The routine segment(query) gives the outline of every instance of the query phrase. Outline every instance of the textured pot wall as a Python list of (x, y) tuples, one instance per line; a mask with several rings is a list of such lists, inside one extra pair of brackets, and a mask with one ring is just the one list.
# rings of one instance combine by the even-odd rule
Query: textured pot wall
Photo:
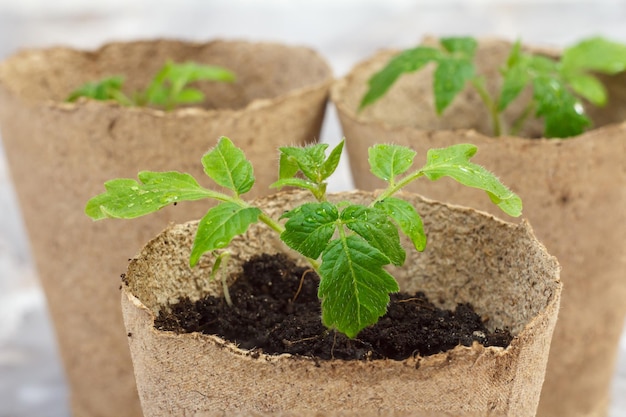
[[(171, 41), (154, 41), (110, 44), (95, 52), (84, 52), (61, 48), (21, 52), (0, 65), (0, 124), (10, 169), (53, 320), (71, 390), (74, 417), (137, 416), (141, 414), (119, 304), (119, 276), (127, 268), (127, 261), (144, 243), (170, 222), (200, 218), (207, 204), (183, 204), (165, 209), (155, 215), (128, 223), (121, 221), (92, 222), (84, 214), (84, 206), (89, 198), (103, 191), (103, 181), (117, 177), (135, 178), (139, 170), (179, 170), (203, 179), (200, 157), (224, 134), (246, 150), (256, 169), (257, 194), (264, 194), (277, 175), (267, 160), (276, 158), (275, 150), (278, 145), (312, 142), (319, 136), (331, 76), (328, 65), (309, 49), (269, 44), (218, 41), (205, 44), (196, 44)], [(87, 101), (71, 104), (61, 102), (70, 90), (84, 82), (108, 75), (124, 73), (131, 89), (141, 85), (168, 59), (225, 65), (237, 73), (238, 81), (233, 85), (203, 84), (211, 109), (188, 108), (168, 113), (149, 109), (125, 108), (115, 104)]]
[[(489, 316), (489, 326), (510, 327), (516, 337), (509, 348), (458, 347), (446, 353), (400, 361), (319, 361), (287, 355), (271, 356), (243, 351), (217, 337), (195, 333), (182, 335), (154, 330), (154, 318), (160, 309), (184, 295), (196, 299), (207, 293), (219, 293), (219, 284), (206, 282), (214, 258), (206, 254), (198, 268), (189, 269), (187, 262), (197, 222), (170, 227), (150, 242), (130, 264), (122, 294), (122, 305), (143, 409), (146, 416), (443, 416), (534, 416), (545, 369), (552, 330), (556, 320), (561, 289), (558, 263), (534, 237), (526, 224), (516, 226), (472, 210), (426, 201), (415, 195), (406, 195), (422, 215), (429, 238), (429, 245), (423, 254), (408, 249), (406, 267), (393, 270), (402, 288), (409, 291), (424, 290), (432, 300), (448, 306), (458, 302), (471, 302), (479, 314)], [(241, 263), (256, 253), (285, 251), (285, 247), (267, 227), (254, 225), (243, 237), (236, 238), (228, 249), (232, 256), (228, 268), (238, 273)], [(278, 215), (295, 204), (311, 200), (305, 192), (279, 194), (262, 199), (260, 203), (269, 214)], [(354, 192), (334, 195), (333, 200), (370, 203), (371, 193)]]
[[(384, 52), (359, 65), (348, 75), (333, 86), (332, 97), (338, 108), (357, 187), (369, 190), (383, 185), (368, 170), (366, 163), (367, 147), (382, 141), (407, 145), (418, 151), (417, 164), (424, 163), (427, 149), (461, 143), (473, 143), (480, 148), (474, 160), (495, 173), (523, 199), (525, 217), (530, 221), (538, 237), (561, 263), (564, 289), (560, 315), (556, 328), (538, 417), (581, 416), (606, 416), (619, 339), (626, 313), (626, 293), (624, 243), (626, 227), (626, 123), (618, 123), (626, 119), (626, 75), (606, 77), (612, 107), (592, 110), (596, 128), (576, 138), (560, 140), (509, 138), (497, 139), (484, 135), (490, 128), (477, 120), (483, 118), (478, 100), (470, 93), (464, 93), (440, 120), (435, 116), (430, 90), (424, 87), (430, 82), (429, 73), (416, 73), (403, 78), (400, 85), (391, 89), (387, 97), (358, 116), (355, 111), (366, 88), (366, 80), (392, 56)], [(440, 200), (466, 205), (501, 215), (484, 193), (460, 186), (447, 178), (434, 183), (416, 182), (409, 189)], [(507, 44), (502, 42), (482, 42), (478, 61), (503, 62)], [(535, 126), (524, 132), (533, 137)]]

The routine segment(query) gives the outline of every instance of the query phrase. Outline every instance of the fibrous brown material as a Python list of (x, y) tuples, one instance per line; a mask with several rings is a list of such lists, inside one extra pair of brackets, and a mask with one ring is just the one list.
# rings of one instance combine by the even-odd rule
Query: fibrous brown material
[[(495, 173), (523, 199), (525, 217), (529, 219), (538, 237), (563, 266), (562, 277), (565, 285), (559, 320), (556, 327), (538, 417), (593, 417), (606, 416), (619, 339), (626, 314), (626, 293), (624, 243), (626, 230), (626, 122), (626, 74), (604, 78), (609, 94), (609, 105), (590, 110), (596, 128), (571, 139), (531, 139), (519, 137), (490, 138), (488, 117), (478, 96), (470, 88), (463, 92), (439, 119), (434, 111), (430, 70), (404, 75), (382, 100), (358, 114), (356, 110), (365, 91), (369, 77), (384, 65), (394, 52), (384, 51), (356, 66), (348, 75), (333, 86), (332, 99), (338, 108), (357, 188), (374, 189), (382, 184), (369, 171), (365, 164), (368, 147), (376, 143), (387, 142), (410, 146), (418, 152), (416, 165), (422, 163), (429, 148), (447, 146), (459, 143), (473, 143), (480, 149), (473, 160)], [(431, 184), (416, 182), (409, 189), (443, 201), (466, 205), (499, 214), (483, 192), (466, 188), (447, 179)], [(511, 45), (502, 41), (482, 41), (477, 54), (478, 67), (490, 80), (505, 60)], [(535, 120), (521, 133), (527, 137), (537, 137), (541, 122)], [(523, 97), (504, 116), (509, 121), (520, 113), (525, 104)], [(488, 82), (488, 87), (493, 91), (495, 81)]]
[[(221, 41), (199, 43), (160, 40), (109, 44), (92, 53), (63, 48), (23, 51), (0, 64), (0, 122), (12, 176), (53, 320), (71, 390), (73, 417), (137, 416), (141, 414), (119, 304), (119, 276), (127, 268), (127, 260), (149, 239), (171, 221), (182, 221), (199, 218), (207, 208), (207, 204), (187, 203), (165, 209), (155, 215), (129, 223), (121, 221), (91, 222), (83, 212), (88, 199), (104, 191), (103, 182), (120, 177), (135, 178), (139, 170), (188, 172), (200, 179), (204, 176), (199, 158), (224, 134), (245, 150), (254, 165), (257, 185), (250, 195), (267, 193), (268, 185), (276, 180), (275, 165), (266, 162), (277, 158), (277, 146), (315, 142), (319, 134), (331, 79), (330, 67), (316, 53), (306, 48), (285, 46), (276, 44)], [(199, 63), (225, 66), (236, 73), (237, 81), (233, 84), (202, 82), (196, 84), (208, 98), (201, 108), (184, 108), (169, 112), (144, 108), (127, 108), (111, 102), (81, 100), (75, 104), (62, 102), (72, 90), (86, 82), (113, 75), (124, 75), (126, 93), (146, 86), (162, 65), (170, 59), (176, 62), (194, 61)]]
[[(130, 264), (122, 294), (122, 307), (142, 405), (145, 416), (527, 416), (535, 416), (552, 333), (558, 310), (561, 288), (558, 263), (534, 237), (528, 224), (514, 225), (470, 209), (450, 206), (423, 199), (416, 195), (404, 194), (423, 217), (429, 243), (423, 254), (408, 248), (406, 266), (391, 270), (403, 290), (413, 292), (419, 289), (441, 306), (448, 308), (456, 303), (470, 302), (481, 316), (488, 317), (488, 328), (509, 328), (515, 337), (509, 348), (485, 347), (475, 343), (472, 347), (459, 346), (445, 353), (402, 361), (384, 360), (365, 361), (317, 360), (287, 355), (272, 356), (244, 351), (218, 337), (193, 333), (180, 335), (154, 329), (154, 320), (159, 311), (184, 296), (197, 299), (208, 293), (219, 293), (220, 284), (208, 281), (214, 255), (205, 255), (197, 268), (189, 269), (188, 260), (197, 222), (172, 226), (153, 239)], [(255, 254), (288, 251), (273, 231), (261, 224), (252, 226), (245, 235), (234, 239), (228, 250), (231, 254), (229, 271), (238, 271), (243, 261)], [(258, 203), (272, 217), (311, 198), (306, 192), (278, 194), (260, 199)], [(330, 200), (369, 204), (372, 193), (352, 192), (332, 195)]]

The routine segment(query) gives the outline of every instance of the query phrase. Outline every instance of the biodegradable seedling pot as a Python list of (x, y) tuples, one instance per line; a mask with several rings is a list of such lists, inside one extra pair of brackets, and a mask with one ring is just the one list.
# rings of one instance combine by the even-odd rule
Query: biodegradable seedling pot
[[(10, 169), (53, 320), (71, 390), (73, 416), (139, 416), (140, 411), (118, 299), (119, 275), (126, 269), (127, 261), (146, 240), (172, 221), (199, 217), (207, 205), (166, 208), (155, 217), (138, 220), (130, 229), (122, 222), (93, 223), (83, 213), (84, 205), (106, 179), (116, 177), (134, 177), (137, 171), (149, 167), (156, 170), (180, 170), (200, 177), (202, 170), (197, 157), (214, 145), (220, 136), (226, 134), (241, 147), (255, 164), (258, 189), (265, 190), (278, 176), (264, 161), (274, 158), (276, 146), (314, 142), (319, 134), (332, 74), (325, 61), (316, 53), (306, 48), (264, 43), (217, 41), (205, 43), (157, 40), (108, 44), (93, 52), (56, 48), (20, 52), (0, 65), (0, 124)], [(235, 84), (197, 83), (207, 98), (201, 107), (179, 109), (169, 112), (145, 108), (130, 108), (111, 102), (100, 102), (83, 99), (76, 103), (62, 102), (72, 90), (86, 82), (117, 74), (125, 75), (128, 91), (144, 88), (155, 73), (169, 59), (178, 62), (189, 61), (224, 66), (237, 73)]]
[[(410, 194), (401, 197), (412, 203), (423, 218), (429, 241), (424, 253), (408, 250), (405, 266), (392, 271), (404, 291), (422, 290), (432, 300), (448, 308), (460, 302), (471, 302), (479, 315), (489, 317), (488, 326), (510, 329), (515, 338), (508, 348), (485, 347), (477, 344), (422, 358), (412, 358), (404, 361), (380, 360), (368, 361), (318, 360), (284, 354), (276, 356), (242, 350), (217, 336), (196, 333), (182, 334), (156, 330), (153, 322), (159, 312), (186, 295), (194, 301), (207, 294), (219, 294), (221, 285), (208, 280), (214, 258), (209, 254), (192, 270), (187, 263), (198, 222), (171, 226), (147, 244), (129, 266), (122, 290), (122, 307), (144, 416), (383, 416), (534, 416), (544, 375), (551, 335), (557, 316), (561, 288), (558, 263), (534, 237), (527, 223), (513, 225), (471, 209), (445, 205)], [(229, 271), (239, 272), (242, 263), (255, 254), (288, 251), (275, 232), (258, 223), (229, 245)], [(271, 217), (311, 199), (305, 192), (291, 192), (265, 197), (254, 202)], [(350, 192), (330, 195), (329, 200), (366, 204), (372, 200), (372, 193)], [(290, 257), (305, 262), (292, 251)]]
[[(403, 76), (379, 102), (358, 113), (358, 105), (367, 88), (367, 80), (387, 62), (394, 52), (383, 51), (356, 66), (348, 75), (333, 86), (331, 96), (338, 109), (357, 187), (367, 189), (378, 188), (379, 182), (361, 162), (367, 160), (367, 148), (373, 143), (385, 141), (409, 146), (423, 154), (430, 148), (468, 142), (477, 145), (480, 150), (475, 160), (496, 172), (524, 201), (524, 212), (539, 238), (562, 265), (562, 275), (565, 287), (559, 319), (555, 333), (538, 415), (542, 417), (606, 416), (619, 339), (626, 313), (626, 283), (623, 276), (626, 269), (626, 259), (623, 255), (626, 232), (626, 123), (620, 122), (626, 120), (626, 74), (604, 78), (610, 96), (608, 107), (590, 111), (596, 128), (571, 139), (531, 139), (520, 137), (490, 138), (487, 116), (477, 95), (470, 88), (463, 92), (439, 118), (434, 112), (432, 92), (432, 70), (426, 70)], [(416, 182), (408, 188), (433, 198), (495, 212), (485, 201), (480, 193), (445, 180), (425, 186)], [(481, 41), (477, 55), (477, 66), (487, 77), (488, 88), (493, 88), (499, 66), (505, 61), (511, 46), (507, 41)], [(536, 136), (541, 124), (535, 121), (522, 133), (529, 137)], [(520, 102), (505, 114), (505, 119), (519, 113), (524, 104)]]

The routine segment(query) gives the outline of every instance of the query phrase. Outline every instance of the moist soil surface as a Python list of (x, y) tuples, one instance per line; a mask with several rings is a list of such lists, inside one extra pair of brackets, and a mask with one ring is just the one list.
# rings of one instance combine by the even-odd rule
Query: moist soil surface
[(417, 355), (425, 356), (449, 350), (460, 344), (468, 347), (475, 341), (487, 346), (507, 346), (513, 338), (507, 330), (489, 331), (469, 304), (458, 304), (454, 311), (442, 310), (431, 304), (423, 293), (410, 294), (402, 293), (392, 294), (387, 314), (376, 324), (363, 330), (353, 339), (324, 327), (321, 322), (320, 302), (317, 296), (318, 276), (310, 270), (297, 266), (285, 255), (259, 255), (244, 264), (243, 272), (229, 288), (233, 306), (229, 307), (223, 298), (209, 297), (193, 302), (186, 298), (171, 307), (171, 313), (160, 313), (155, 323), (157, 329), (183, 333), (198, 332), (217, 335), (236, 344), (241, 348), (271, 354), (288, 353), (325, 359), (338, 359), (355, 360), (387, 358), (401, 360)]

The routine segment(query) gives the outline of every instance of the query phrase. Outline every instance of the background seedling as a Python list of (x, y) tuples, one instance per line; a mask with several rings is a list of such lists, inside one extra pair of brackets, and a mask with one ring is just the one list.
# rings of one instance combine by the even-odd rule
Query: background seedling
[[(353, 338), (364, 328), (377, 322), (386, 311), (390, 293), (400, 291), (397, 282), (384, 268), (391, 264), (399, 266), (404, 263), (406, 254), (400, 242), (400, 231), (407, 236), (416, 250), (421, 251), (425, 248), (426, 238), (420, 216), (412, 205), (394, 195), (405, 186), (420, 177), (436, 180), (446, 175), (466, 185), (486, 191), (493, 202), (509, 215), (521, 215), (521, 200), (484, 168), (469, 161), (477, 149), (474, 145), (464, 144), (428, 151), (426, 165), (411, 171), (416, 153), (408, 148), (395, 145), (377, 145), (369, 149), (369, 160), (372, 172), (389, 184), (368, 206), (346, 202), (332, 203), (327, 200), (326, 181), (337, 168), (343, 148), (343, 141), (326, 156), (327, 144), (319, 144), (302, 148), (294, 147), (280, 147), (279, 179), (272, 187), (294, 186), (310, 191), (316, 199), (285, 212), (280, 218), (272, 218), (257, 207), (241, 198), (254, 184), (253, 168), (242, 151), (224, 136), (216, 146), (202, 157), (203, 170), (214, 182), (226, 189), (227, 193), (206, 189), (188, 174), (176, 172), (139, 172), (139, 182), (132, 179), (115, 179), (105, 183), (106, 192), (91, 199), (86, 205), (86, 214), (95, 220), (106, 218), (134, 218), (154, 212), (170, 204), (186, 200), (213, 199), (219, 202), (200, 220), (190, 256), (190, 266), (195, 267), (203, 253), (225, 249), (234, 237), (244, 233), (251, 224), (261, 221), (279, 234), (284, 243), (304, 256), (320, 277), (318, 296), (321, 300), (323, 324)], [(219, 255), (211, 276), (215, 275), (224, 255)]]
[(80, 87), (69, 95), (67, 101), (73, 102), (81, 97), (85, 97), (100, 100), (114, 100), (125, 106), (153, 106), (162, 108), (169, 111), (180, 105), (198, 103), (204, 101), (204, 94), (199, 90), (188, 86), (188, 84), (201, 80), (208, 81), (235, 82), (235, 75), (227, 69), (221, 67), (202, 65), (192, 62), (177, 64), (170, 61), (162, 67), (145, 90), (137, 91), (129, 97), (122, 92), (124, 80), (122, 76), (109, 77), (97, 82), (89, 82)]
[[(439, 47), (421, 46), (404, 51), (392, 58), (384, 68), (369, 79), (369, 87), (360, 104), (360, 109), (367, 107), (382, 97), (401, 75), (422, 69), (427, 64), (433, 62), (436, 66), (433, 79), (433, 89), (436, 113), (440, 115), (468, 84), (476, 90), (489, 112), (494, 136), (505, 134), (515, 135), (521, 131), (524, 123), (531, 115), (544, 120), (544, 137), (569, 137), (578, 135), (591, 125), (591, 121), (585, 113), (584, 99), (597, 107), (607, 104), (607, 91), (594, 73), (609, 74), (613, 75), (626, 70), (626, 46), (599, 37), (591, 38), (565, 49), (560, 60), (523, 52), (519, 41), (514, 44), (507, 60), (500, 70), (502, 81), (500, 91), (493, 96), (487, 91), (484, 78), (476, 72), (474, 61), (478, 44), (475, 39), (468, 37), (441, 38)], [(501, 114), (529, 85), (532, 89), (532, 97), (527, 106), (510, 126), (503, 126)]]

